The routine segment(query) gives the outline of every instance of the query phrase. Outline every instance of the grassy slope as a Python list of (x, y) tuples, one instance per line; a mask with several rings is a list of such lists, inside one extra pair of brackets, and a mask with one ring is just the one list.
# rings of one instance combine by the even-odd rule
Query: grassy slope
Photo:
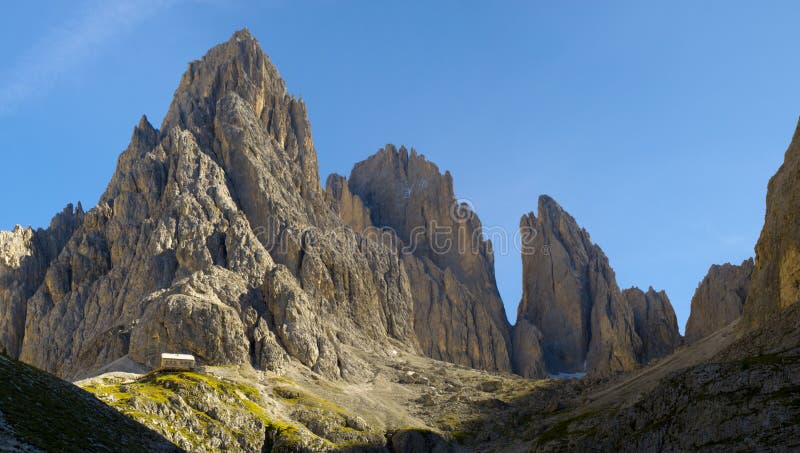
[[(381, 445), (383, 436), (358, 422), (356, 417), (337, 405), (305, 391), (286, 380), (276, 379), (264, 386), (198, 372), (157, 373), (134, 381), (116, 378), (99, 378), (82, 383), (84, 388), (112, 407), (150, 427), (185, 449), (193, 451), (215, 451), (221, 449), (236, 451), (260, 451), (265, 442), (270, 445), (269, 451), (294, 451), (304, 448), (315, 451), (334, 450), (358, 446)], [(272, 386), (272, 393), (266, 390)]]

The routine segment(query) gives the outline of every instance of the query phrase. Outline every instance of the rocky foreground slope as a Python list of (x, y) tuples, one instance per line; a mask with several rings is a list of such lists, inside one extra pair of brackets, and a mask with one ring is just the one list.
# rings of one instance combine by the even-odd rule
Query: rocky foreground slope
[[(597, 450), (640, 451), (790, 451), (800, 447), (800, 340), (797, 327), (800, 312), (793, 306), (775, 326), (748, 334), (704, 362), (685, 368), (677, 367), (661, 379), (641, 388), (633, 399), (624, 385), (603, 395), (605, 403), (576, 410), (542, 430), (531, 443), (532, 451), (593, 451)], [(762, 340), (759, 347), (751, 346), (758, 337)]]
[(0, 451), (7, 452), (103, 451), (158, 452), (177, 452), (181, 450), (153, 431), (123, 415), (99, 401), (88, 392), (29, 366), (0, 355)]
[[(557, 394), (541, 381), (531, 381), (509, 375), (495, 375), (417, 356), (400, 353), (392, 358), (372, 363), (370, 376), (358, 384), (328, 379), (298, 367), (281, 375), (245, 367), (207, 367), (192, 372), (140, 375), (124, 373), (108, 373), (77, 383), (114, 408), (151, 428), (184, 449), (199, 452), (230, 451), (257, 452), (395, 452), (460, 451), (466, 448), (467, 438), (475, 432), (468, 422), (483, 417), (485, 408), (495, 410), (512, 402), (518, 395), (541, 391), (543, 399), (553, 399)], [(505, 440), (492, 435), (493, 441)]]

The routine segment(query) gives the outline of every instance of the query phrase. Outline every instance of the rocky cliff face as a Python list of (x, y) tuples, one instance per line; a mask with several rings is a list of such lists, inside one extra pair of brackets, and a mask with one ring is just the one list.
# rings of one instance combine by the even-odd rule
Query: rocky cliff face
[[(633, 369), (637, 364), (637, 351), (641, 351), (642, 343), (635, 330), (633, 311), (622, 296), (607, 258), (600, 248), (591, 241), (588, 233), (550, 197), (539, 197), (538, 217), (533, 212), (523, 217), (520, 224), (523, 249), (523, 294), (518, 311), (518, 323), (529, 323), (541, 331), (543, 357), (549, 372), (586, 372), (599, 374)], [(515, 348), (525, 348), (535, 335), (518, 333), (515, 339)], [(522, 371), (531, 366), (522, 358), (515, 366)]]
[(633, 287), (623, 291), (623, 296), (633, 311), (635, 331), (642, 341), (642, 347), (638, 354), (638, 362), (647, 363), (654, 359), (668, 355), (682, 344), (682, 338), (679, 332), (676, 315), (668, 297), (664, 291), (656, 292), (651, 286), (645, 294), (640, 288)]
[[(251, 363), (261, 369), (282, 369), (291, 359), (326, 376), (352, 378), (365, 370), (363, 363), (346, 353), (350, 346), (383, 355), (394, 348), (419, 351), (414, 331), (411, 286), (400, 257), (391, 249), (346, 229), (320, 187), (314, 149), (304, 104), (287, 93), (282, 80), (251, 34), (244, 30), (188, 66), (160, 131), (143, 118), (135, 129), (130, 144), (119, 159), (116, 172), (96, 208), (80, 216), (82, 221), (50, 264), (25, 305), (24, 336), (13, 335), (7, 344), (21, 343), (19, 358), (65, 377), (78, 377), (124, 356), (153, 366), (160, 352), (189, 352), (208, 365)], [(20, 284), (14, 277), (3, 285), (3, 292)]]
[[(391, 240), (398, 249), (410, 281), (414, 305), (414, 324), (417, 339), (424, 353), (430, 357), (472, 367), (494, 370), (511, 371), (511, 351), (510, 328), (495, 281), (493, 256), (490, 243), (482, 239), (480, 219), (467, 205), (459, 203), (455, 198), (452, 178), (448, 171), (442, 175), (436, 166), (414, 151), (388, 145), (372, 157), (354, 166), (346, 190), (340, 177), (330, 176), (328, 189), (338, 201), (340, 216), (356, 229), (372, 224), (391, 236)], [(362, 219), (365, 214), (370, 214), (370, 223)]]
[(332, 206), (341, 219), (357, 233), (368, 234), (368, 229), (372, 227), (370, 210), (364, 204), (359, 196), (352, 194), (349, 188), (346, 177), (335, 174), (330, 174), (326, 182), (326, 191), (332, 202)]
[(13, 231), (0, 232), (0, 349), (14, 357), (19, 354), (26, 322), (26, 303), (45, 279), (47, 267), (56, 259), (73, 233), (82, 224), (84, 213), (79, 203), (77, 209), (70, 205), (52, 219), (50, 226), (46, 229), (34, 230), (17, 226)]
[(752, 258), (737, 266), (728, 263), (721, 265), (712, 265), (704, 278), (696, 290), (691, 302), (691, 312), (686, 327), (686, 342), (692, 343), (705, 337), (740, 318), (742, 313), (749, 288), (750, 280), (754, 267), (754, 262)]
[(750, 326), (763, 326), (766, 320), (775, 314), (800, 300), (800, 127), (798, 127), (786, 152), (784, 162), (778, 171), (769, 181), (766, 205), (765, 223), (756, 247), (755, 267), (753, 271), (747, 299), (743, 312), (744, 321)]

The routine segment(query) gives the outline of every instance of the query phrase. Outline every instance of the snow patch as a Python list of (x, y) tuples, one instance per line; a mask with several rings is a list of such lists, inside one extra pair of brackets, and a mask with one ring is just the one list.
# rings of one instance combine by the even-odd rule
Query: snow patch
[(566, 373), (548, 373), (548, 378), (553, 379), (575, 379), (582, 378), (586, 376), (586, 372)]

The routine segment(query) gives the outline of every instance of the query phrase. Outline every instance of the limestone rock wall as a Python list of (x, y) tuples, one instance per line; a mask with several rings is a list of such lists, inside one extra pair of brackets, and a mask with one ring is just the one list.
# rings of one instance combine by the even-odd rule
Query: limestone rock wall
[(73, 232), (79, 227), (83, 220), (84, 212), (79, 202), (77, 208), (69, 205), (53, 218), (48, 228), (35, 230), (18, 226), (12, 231), (0, 232), (0, 349), (15, 358), (19, 356), (25, 327), (27, 312), (27, 301), (45, 280), (47, 268), (58, 256)]
[[(552, 373), (572, 373), (585, 371), (595, 374), (602, 374), (633, 369), (637, 366), (637, 351), (641, 351), (642, 343), (635, 330), (633, 311), (622, 295), (606, 256), (598, 246), (592, 243), (588, 233), (549, 196), (540, 196), (538, 206), (538, 215), (531, 213), (521, 218), (520, 227), (523, 249), (523, 295), (518, 310), (517, 323), (535, 325), (541, 332), (541, 348), (547, 370)], [(516, 337), (515, 350), (531, 348), (529, 341), (535, 336), (520, 334)], [(516, 369), (525, 370), (535, 366), (519, 353)]]
[(342, 220), (358, 233), (365, 233), (368, 228), (372, 226), (370, 210), (364, 204), (360, 197), (354, 194), (350, 190), (346, 177), (332, 173), (327, 179), (326, 184), (326, 192), (331, 200), (333, 208)]
[[(229, 41), (210, 50), (203, 59), (190, 64), (159, 131), (143, 118), (135, 129), (129, 147), (120, 156), (116, 172), (96, 207), (83, 215), (79, 226), (65, 237), (65, 244), (25, 301), (24, 335), (10, 335), (19, 342), (21, 359), (64, 377), (82, 376), (123, 356), (151, 365), (160, 352), (188, 352), (205, 364), (223, 365), (248, 362), (257, 367), (277, 370), (294, 361), (333, 378), (357, 378), (366, 368), (347, 352), (352, 346), (373, 354), (387, 354), (393, 347), (418, 352), (410, 282), (396, 250), (346, 229), (320, 187), (315, 153), (304, 104), (287, 93), (282, 80), (254, 38), (246, 30), (235, 33)], [(3, 290), (18, 284), (15, 278)]]
[(756, 246), (755, 266), (752, 275), (747, 298), (743, 311), (743, 317), (747, 325), (753, 327), (763, 327), (767, 319), (800, 300), (800, 127), (799, 125), (785, 154), (784, 162), (777, 172), (769, 181), (766, 203), (765, 223)]
[[(511, 371), (511, 339), (510, 328), (495, 280), (493, 254), (490, 243), (482, 239), (480, 220), (468, 205), (459, 203), (454, 194), (453, 181), (448, 171), (441, 175), (438, 167), (413, 150), (388, 145), (368, 159), (355, 165), (348, 181), (349, 191), (368, 207), (372, 226), (385, 229), (400, 252), (412, 288), (415, 333), (423, 352), (430, 357), (463, 365), (490, 370)], [(346, 201), (339, 211), (350, 212)]]
[(668, 297), (664, 291), (657, 292), (651, 287), (645, 292), (638, 288), (634, 287), (623, 291), (623, 296), (633, 310), (635, 330), (642, 341), (642, 347), (638, 354), (639, 362), (645, 364), (653, 360), (670, 354), (684, 342), (679, 332), (676, 315)]
[(686, 341), (691, 344), (705, 337), (733, 322), (741, 317), (749, 288), (751, 276), (754, 268), (754, 262), (752, 258), (737, 266), (728, 263), (721, 265), (712, 265), (706, 275), (697, 288), (691, 302), (691, 311), (686, 327)]

